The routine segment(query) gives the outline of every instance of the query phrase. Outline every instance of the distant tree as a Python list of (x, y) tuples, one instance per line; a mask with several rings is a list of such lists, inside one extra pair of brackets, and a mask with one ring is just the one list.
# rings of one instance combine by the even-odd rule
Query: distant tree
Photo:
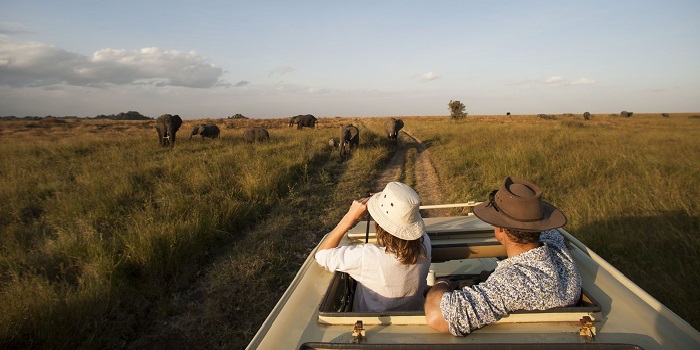
[(106, 115), (102, 114), (95, 117), (95, 119), (101, 119), (124, 120), (150, 120), (154, 119), (143, 115), (138, 112), (134, 111), (130, 111), (125, 113), (121, 111), (118, 115), (111, 114), (113, 115)]
[(451, 113), (451, 119), (456, 120), (464, 118), (467, 114), (465, 111), (466, 107), (464, 104), (457, 100), (450, 100), (448, 107)]

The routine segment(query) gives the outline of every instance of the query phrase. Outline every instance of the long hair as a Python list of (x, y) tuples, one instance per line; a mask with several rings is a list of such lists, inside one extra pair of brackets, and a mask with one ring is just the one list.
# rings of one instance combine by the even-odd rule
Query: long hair
[(419, 257), (423, 257), (426, 258), (426, 250), (423, 243), (424, 241), (423, 236), (415, 240), (405, 240), (394, 236), (387, 232), (375, 223), (376, 236), (378, 245), (386, 247), (386, 253), (393, 253), (402, 264), (407, 265), (411, 265), (417, 262)]

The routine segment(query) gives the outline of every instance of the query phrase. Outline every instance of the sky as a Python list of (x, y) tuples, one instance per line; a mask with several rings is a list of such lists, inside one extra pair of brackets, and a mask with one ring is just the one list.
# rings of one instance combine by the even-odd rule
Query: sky
[(623, 110), (638, 112), (700, 112), (700, 0), (484, 1), (362, 1), (300, 0), (296, 1), (66, 0), (0, 0), (0, 116), (69, 116), (90, 117), (136, 111), (153, 118), (165, 113), (178, 114), (185, 119), (222, 118), (239, 113), (250, 118), (278, 118), (310, 113), (318, 117), (449, 115), (448, 102), (460, 100), (469, 114), (484, 115), (558, 113), (618, 113)]

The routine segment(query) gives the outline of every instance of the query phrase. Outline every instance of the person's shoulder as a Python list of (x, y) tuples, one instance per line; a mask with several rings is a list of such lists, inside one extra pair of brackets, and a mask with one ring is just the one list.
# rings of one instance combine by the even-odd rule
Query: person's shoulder
[(540, 236), (543, 237), (561, 237), (561, 235), (557, 229), (550, 229), (552, 230), (543, 231)]
[(540, 241), (545, 243), (554, 244), (559, 246), (563, 246), (564, 244), (564, 240), (563, 236), (559, 233), (559, 231), (555, 229), (545, 231), (540, 234)]

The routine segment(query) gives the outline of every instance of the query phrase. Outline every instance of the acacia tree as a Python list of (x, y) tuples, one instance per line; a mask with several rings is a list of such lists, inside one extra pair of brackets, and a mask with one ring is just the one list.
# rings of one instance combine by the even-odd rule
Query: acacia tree
[(458, 100), (450, 100), (448, 107), (451, 113), (451, 118), (454, 120), (462, 119), (462, 118), (466, 117), (467, 113), (465, 112), (466, 106)]

